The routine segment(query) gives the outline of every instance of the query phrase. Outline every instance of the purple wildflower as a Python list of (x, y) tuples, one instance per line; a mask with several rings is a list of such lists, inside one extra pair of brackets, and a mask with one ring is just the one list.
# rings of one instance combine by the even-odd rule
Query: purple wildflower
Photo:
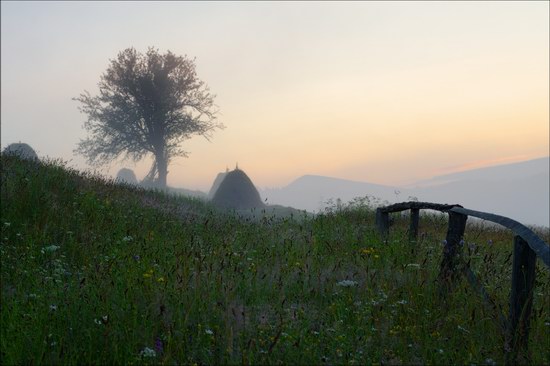
[(155, 341), (155, 350), (158, 354), (162, 354), (163, 352), (163, 343), (159, 336), (157, 337)]

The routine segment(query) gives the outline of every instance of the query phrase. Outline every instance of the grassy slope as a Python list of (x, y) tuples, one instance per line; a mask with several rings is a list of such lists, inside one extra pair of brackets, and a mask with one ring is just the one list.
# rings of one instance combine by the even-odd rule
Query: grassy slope
[[(205, 203), (117, 185), (65, 169), (60, 163), (36, 164), (2, 157), (0, 240), (2, 298), (0, 347), (2, 364), (71, 363), (262, 363), (345, 363), (358, 364), (383, 363), (480, 364), (503, 361), (501, 332), (491, 312), (463, 282), (445, 301), (438, 298), (436, 279), (446, 222), (436, 217), (421, 218), (422, 241), (413, 247), (404, 240), (406, 224), (398, 219), (389, 245), (383, 245), (373, 231), (373, 212), (364, 206), (297, 221), (266, 216), (256, 220), (218, 213)], [(493, 296), (506, 313), (510, 282), (511, 236), (506, 232), (470, 227), (467, 232), (467, 256)], [(550, 327), (549, 272), (539, 268), (530, 341), (533, 363), (549, 364), (548, 340)], [(146, 347), (156, 351), (154, 356), (147, 357)]]

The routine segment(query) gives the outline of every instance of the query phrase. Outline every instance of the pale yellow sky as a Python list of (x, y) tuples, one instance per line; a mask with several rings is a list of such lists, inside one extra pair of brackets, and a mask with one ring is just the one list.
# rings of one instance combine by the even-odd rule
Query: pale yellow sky
[[(81, 168), (87, 168), (82, 158), (71, 155), (77, 141), (85, 136), (82, 117), (71, 99), (85, 89), (96, 94), (99, 77), (119, 51), (132, 45), (143, 52), (149, 45), (197, 58), (197, 72), (215, 94), (226, 129), (216, 132), (211, 142), (197, 136), (183, 144), (191, 156), (174, 160), (168, 177), (169, 185), (208, 190), (217, 173), (238, 163), (259, 187), (278, 187), (306, 173), (386, 184), (402, 184), (462, 169), (549, 156), (549, 2), (203, 2), (100, 2), (2, 3), (2, 145), (21, 140), (30, 144), (42, 155), (60, 157)], [(134, 169), (140, 178), (147, 172), (150, 160), (139, 164), (117, 163), (104, 172), (115, 174), (123, 165)]]

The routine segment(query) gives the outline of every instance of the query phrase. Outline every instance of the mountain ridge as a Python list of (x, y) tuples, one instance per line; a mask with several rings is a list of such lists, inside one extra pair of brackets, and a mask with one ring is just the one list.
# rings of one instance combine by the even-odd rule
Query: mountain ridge
[(314, 212), (320, 212), (330, 204), (330, 200), (340, 199), (345, 203), (356, 197), (371, 196), (375, 202), (393, 203), (405, 201), (416, 198), (422, 201), (441, 202), (453, 201), (472, 209), (508, 216), (528, 224), (550, 226), (549, 167), (550, 157), (543, 157), (522, 162), (498, 165), (442, 175), (407, 186), (393, 186), (311, 174), (307, 174), (297, 178), (286, 186), (279, 188), (269, 188), (260, 190), (261, 196), (271, 204), (280, 204)]

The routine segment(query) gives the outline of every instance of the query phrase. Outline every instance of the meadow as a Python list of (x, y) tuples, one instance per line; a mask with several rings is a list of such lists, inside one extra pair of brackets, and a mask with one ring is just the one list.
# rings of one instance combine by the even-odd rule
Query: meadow
[[(236, 212), (221, 212), (204, 201), (118, 184), (95, 175), (74, 171), (61, 161), (33, 162), (2, 156), (0, 225), (1, 295), (0, 338), (1, 364), (15, 364), (347, 364), (461, 364), (492, 365), (505, 363), (504, 332), (499, 325), (498, 314), (508, 315), (511, 271), (512, 233), (474, 221), (467, 226), (463, 255), (501, 308), (489, 309), (464, 279), (448, 295), (441, 296), (437, 280), (447, 226), (446, 216), (424, 213), (420, 220), (420, 234), (417, 243), (408, 242), (408, 219), (397, 214), (388, 243), (384, 243), (375, 231), (375, 200), (363, 198), (346, 205), (336, 205), (319, 216), (292, 214), (282, 217), (267, 211), (246, 215)], [(527, 363), (550, 364), (550, 272), (538, 261)], [(547, 227), (536, 229), (547, 243), (550, 235)]]

